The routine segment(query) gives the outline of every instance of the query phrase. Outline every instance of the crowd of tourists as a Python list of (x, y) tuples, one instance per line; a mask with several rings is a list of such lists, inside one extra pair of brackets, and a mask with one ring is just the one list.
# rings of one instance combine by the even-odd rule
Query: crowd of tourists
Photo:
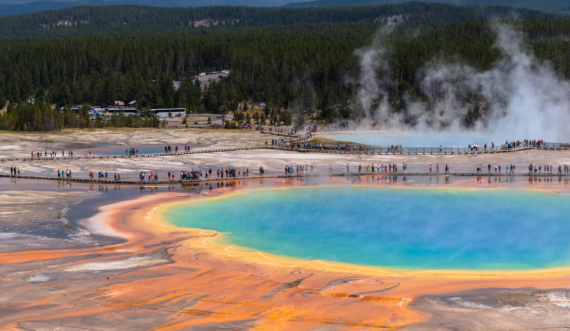
[[(506, 149), (508, 150), (518, 148), (534, 147), (537, 148), (544, 146), (544, 140), (533, 140), (528, 139), (524, 140), (515, 140), (511, 141), (507, 140), (505, 142), (502, 146), (495, 145), (493, 141), (489, 147), (485, 142), (484, 147), (484, 151), (490, 150), (493, 151), (499, 149)], [(468, 151), (478, 151), (480, 147), (476, 144), (468, 144)]]
[(282, 147), (294, 149), (294, 148), (303, 149), (323, 149), (324, 147), (322, 143), (320, 144), (307, 142), (293, 141), (287, 141), (282, 139), (280, 140), (272, 140), (271, 143), (274, 146), (282, 146)]
[[(388, 146), (390, 152), (401, 152), (402, 150), (402, 145), (392, 145)], [(362, 149), (362, 146), (361, 147)]]
[[(394, 173), (398, 171), (398, 166), (395, 164), (379, 164), (375, 165), (373, 162), (371, 165), (368, 165), (364, 168), (367, 174), (369, 172), (374, 173), (375, 171), (379, 173)], [(403, 163), (402, 167), (403, 171), (407, 171), (407, 164)], [(358, 172), (361, 173), (362, 171), (362, 165), (360, 164), (358, 168)], [(349, 166), (347, 163), (347, 173), (349, 170)], [(332, 171), (332, 166), (331, 169)]]
[[(316, 144), (310, 144), (312, 143), (307, 142), (303, 142), (299, 140), (276, 139), (275, 139), (271, 139), (271, 145), (274, 146), (293, 149), (296, 148), (313, 148), (313, 145), (314, 145), (314, 148), (318, 148)], [(270, 141), (266, 140), (265, 144), (268, 145)], [(323, 146), (321, 143), (320, 147), (322, 148)]]
[(318, 124), (309, 122), (309, 124), (307, 128), (307, 131), (310, 132), (317, 132), (318, 126)]
[[(242, 170), (231, 167), (213, 170), (211, 168), (204, 171), (200, 170), (180, 171), (180, 180), (192, 180), (234, 178), (244, 177), (249, 176), (250, 171), (247, 167)], [(358, 173), (397, 173), (400, 167), (396, 164), (375, 164), (364, 165), (359, 164), (358, 169)], [(552, 174), (556, 169), (559, 174), (570, 174), (570, 165), (559, 165), (557, 169), (551, 165), (531, 165), (529, 167), (529, 173), (546, 174)], [(502, 173), (503, 169), (507, 173), (514, 173), (516, 168), (515, 164), (509, 164), (504, 167), (497, 164), (484, 166), (479, 164), (476, 169), (479, 174), (486, 168), (488, 173)], [(284, 169), (287, 176), (294, 175), (300, 175), (315, 171), (313, 165), (286, 165)], [(140, 172), (139, 177), (139, 181), (158, 181), (159, 176), (157, 172)], [(429, 173), (441, 173), (440, 164), (429, 164), (428, 169)], [(71, 178), (71, 170), (58, 170), (58, 177), (66, 177)], [(451, 166), (446, 163), (442, 172), (449, 174), (451, 171)], [(175, 172), (169, 171), (167, 176), (168, 180), (175, 180)], [(98, 172), (99, 178), (100, 179), (109, 177), (107, 172)], [(408, 165), (403, 162), (402, 167), (403, 172), (408, 171)], [(259, 169), (260, 175), (264, 175), (265, 170), (262, 165)], [(115, 173), (115, 180), (120, 180), (120, 174)], [(12, 167), (10, 172), (16, 175), (16, 168)], [(350, 166), (347, 162), (346, 171), (350, 173)], [(333, 164), (329, 166), (330, 173), (333, 173)], [(92, 179), (94, 173), (90, 171), (89, 175)]]
[[(540, 140), (525, 140), (521, 141), (506, 141), (504, 145), (502, 146), (495, 145), (493, 141), (490, 145), (485, 143), (483, 147), (483, 151), (502, 149), (510, 149), (524, 147), (536, 147), (540, 148), (544, 145), (544, 141)], [(319, 149), (324, 150), (325, 148), (330, 149), (335, 147), (325, 147), (322, 143), (320, 144), (308, 142), (303, 143), (298, 141), (272, 140), (272, 145), (278, 146), (282, 146), (293, 149), (295, 148), (302, 149)], [(390, 152), (398, 153), (403, 151), (403, 145), (389, 145), (381, 149)], [(352, 152), (356, 150), (355, 146), (348, 144), (341, 146), (342, 145), (337, 143), (336, 150), (345, 150), (349, 152)], [(480, 147), (475, 143), (473, 144), (468, 144), (467, 149), (470, 151), (479, 151)], [(309, 130), (305, 135), (305, 138), (312, 138), (312, 134)], [(358, 145), (358, 151), (362, 151), (363, 149), (362, 145)], [(443, 148), (441, 145), (438, 150), (442, 152)]]
[[(570, 166), (566, 165), (560, 165), (556, 168), (555, 166), (551, 165), (546, 165), (530, 164), (528, 167), (529, 174), (553, 174), (556, 170), (557, 174), (566, 174), (570, 173)], [(479, 173), (483, 172), (486, 167), (487, 169), (487, 173), (500, 173), (503, 171), (503, 167), (499, 164), (495, 164), (493, 165), (489, 164), (486, 166), (479, 164), (476, 168), (477, 172)], [(514, 173), (516, 169), (516, 165), (512, 164), (508, 164), (504, 167), (505, 173)]]
[[(106, 181), (109, 175), (108, 171), (99, 171), (98, 174), (98, 179), (100, 180), (105, 179)], [(120, 173), (116, 172), (114, 174), (114, 180), (116, 181), (120, 181), (121, 179)], [(88, 175), (91, 180), (95, 180), (94, 179), (95, 172), (91, 171), (88, 174)]]
[[(204, 171), (200, 170), (180, 171), (180, 180), (193, 180), (210, 179), (214, 178), (213, 175), (213, 169), (210, 168)], [(249, 169), (244, 167), (243, 171), (235, 168), (229, 168), (223, 169), (217, 169), (215, 174), (217, 178), (231, 178), (244, 177), (249, 176)], [(175, 173), (168, 171), (168, 178), (174, 180), (175, 178)], [(264, 172), (263, 167), (260, 167), (260, 173), (263, 174)]]
[[(494, 167), (490, 164), (488, 164), (487, 167), (488, 173), (491, 173), (494, 168), (494, 172), (502, 172), (502, 166), (500, 165), (495, 164)], [(516, 167), (516, 165), (510, 164), (511, 165), (506, 165), (505, 169), (507, 173), (512, 173), (515, 171)], [(481, 173), (485, 167), (480, 164), (476, 166), (476, 171), (479, 173)]]
[[(294, 149), (306, 149), (308, 150), (313, 149), (313, 150), (317, 149), (324, 150), (325, 146), (321, 143), (312, 142), (308, 142), (294, 141), (281, 139), (279, 140), (271, 140), (271, 145)], [(336, 148), (334, 147), (327, 147), (328, 150), (332, 149), (339, 150), (344, 150), (349, 152), (356, 151), (357, 147), (353, 145), (347, 144), (341, 147), (341, 144), (337, 144)], [(390, 145), (385, 147), (387, 152), (402, 152), (402, 145)], [(358, 151), (362, 151), (363, 149), (362, 145), (358, 145)], [(311, 138), (313, 134), (307, 133), (308, 134), (307, 138)], [(266, 140), (266, 146), (268, 143)]]
[[(539, 174), (541, 173), (552, 174), (555, 168), (551, 165), (536, 165), (530, 164), (528, 170), (529, 170), (529, 174)], [(568, 165), (563, 165), (565, 166), (558, 165), (558, 168), (556, 169), (558, 174), (568, 174), (570, 170)]]
[(534, 147), (539, 148), (545, 145), (544, 140), (534, 140), (527, 139), (523, 140), (509, 141), (507, 140), (504, 145), (505, 149), (510, 149), (528, 147)]
[(301, 165), (293, 166), (292, 165), (290, 166), (286, 165), (288, 166), (285, 166), (285, 174), (288, 175), (294, 175), (296, 171), (297, 174), (302, 174), (306, 172), (312, 172), (313, 170), (313, 166), (311, 165), (309, 169), (309, 165), (304, 165), (306, 166)]
[(239, 129), (249, 130), (253, 130), (265, 132), (266, 131), (270, 132), (274, 132), (278, 134), (283, 134), (283, 129), (278, 129), (280, 128), (270, 126), (266, 128), (266, 126), (264, 125), (255, 125), (244, 123), (240, 124), (238, 124)]
[[(31, 151), (31, 158), (34, 159), (34, 158), (39, 160), (43, 157), (45, 159), (51, 158), (52, 159), (57, 157), (57, 151), (53, 150), (48, 152), (47, 150), (44, 150), (44, 152), (39, 151), (33, 152), (35, 151)], [(74, 155), (72, 150), (68, 150), (67, 153), (68, 156), (72, 156)], [(65, 156), (66, 152), (65, 150), (62, 150), (60, 155), (63, 157)]]
[[(250, 170), (247, 168), (240, 169), (232, 167), (216, 169), (180, 171), (180, 180), (207, 180), (229, 178), (241, 178), (249, 176)], [(570, 165), (557, 165), (559, 166), (548, 165), (530, 164), (528, 167), (529, 174), (570, 174)], [(400, 170), (400, 166), (396, 164), (372, 164), (365, 165), (359, 164), (357, 169), (359, 174), (378, 173), (398, 173)], [(483, 172), (500, 174), (505, 173), (510, 174), (514, 173), (516, 169), (516, 165), (510, 164), (503, 166), (499, 164), (489, 164), (485, 166), (481, 164), (475, 166), (478, 174)], [(315, 170), (314, 165), (286, 165), (284, 169), (287, 176), (301, 175), (311, 173)], [(159, 181), (159, 176), (158, 172), (139, 172), (139, 181)], [(94, 180), (97, 173), (99, 180), (108, 180), (110, 175), (108, 171), (101, 171), (95, 172), (91, 171), (88, 173), (89, 179)], [(57, 169), (56, 173), (58, 178), (67, 179), (71, 179), (73, 174), (71, 169)], [(439, 164), (428, 164), (428, 173), (433, 173), (437, 174), (441, 172)], [(10, 176), (20, 176), (20, 169), (17, 167), (10, 167)], [(172, 181), (176, 180), (176, 175), (174, 171), (169, 171), (166, 179)], [(447, 174), (451, 173), (451, 166), (446, 163), (442, 172)], [(121, 180), (121, 173), (115, 172), (112, 176), (115, 181)], [(401, 168), (404, 173), (408, 171), (408, 164), (402, 163)], [(259, 173), (262, 177), (265, 173), (264, 166), (260, 166)], [(347, 162), (345, 170), (350, 174), (351, 167)], [(334, 172), (332, 163), (329, 168), (331, 174)]]
[(279, 134), (283, 134), (283, 129), (280, 129), (275, 126), (276, 127), (270, 126), (266, 127), (266, 125), (257, 125), (245, 123), (238, 124), (238, 128), (245, 130), (253, 130), (265, 132), (265, 131), (272, 132)]
[(149, 181), (157, 181), (158, 179), (158, 173), (156, 172), (148, 172), (148, 174), (144, 172), (140, 172), (139, 175), (139, 179), (144, 182), (146, 177), (148, 180)]
[(538, 147), (542, 147), (544, 144), (544, 140), (525, 140), (525, 146)]
[(68, 169), (69, 170), (58, 169), (57, 172), (58, 178), (72, 178), (72, 171)]

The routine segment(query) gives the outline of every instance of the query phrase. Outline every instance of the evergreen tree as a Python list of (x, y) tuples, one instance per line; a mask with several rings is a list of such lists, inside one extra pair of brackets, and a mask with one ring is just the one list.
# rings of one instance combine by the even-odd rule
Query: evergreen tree
[(0, 109), (2, 109), (6, 106), (7, 100), (4, 96), (1, 90), (0, 91)]

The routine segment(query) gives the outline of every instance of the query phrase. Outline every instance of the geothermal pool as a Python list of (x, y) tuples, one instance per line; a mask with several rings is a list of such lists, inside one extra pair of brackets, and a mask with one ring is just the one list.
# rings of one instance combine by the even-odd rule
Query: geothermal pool
[[(400, 134), (391, 132), (369, 132), (365, 133), (351, 132), (342, 133), (324, 134), (321, 136), (324, 138), (361, 144), (378, 146), (399, 145), (406, 147), (466, 147), (470, 144), (476, 144), (482, 148), (486, 142), (489, 147), (493, 141), (497, 145), (503, 144), (507, 139), (512, 140), (516, 138), (510, 137), (494, 137), (483, 134), (479, 135), (475, 133), (468, 134), (460, 133), (444, 133), (440, 132), (436, 133), (404, 133)], [(520, 137), (518, 139), (525, 139)]]
[(570, 196), (539, 191), (499, 189), (480, 190), (462, 189), (425, 189), (331, 186), (325, 187), (251, 190), (241, 194), (171, 206), (162, 211), (161, 217), (178, 226), (214, 230), (227, 234), (221, 239), (227, 243), (284, 256), (306, 259), (315, 259), (370, 266), (380, 266), (409, 269), (494, 270), (534, 269), (570, 265)]

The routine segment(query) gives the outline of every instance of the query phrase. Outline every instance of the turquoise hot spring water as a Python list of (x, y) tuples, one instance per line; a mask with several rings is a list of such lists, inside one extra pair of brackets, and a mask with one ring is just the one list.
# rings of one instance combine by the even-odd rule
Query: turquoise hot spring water
[(514, 138), (508, 137), (493, 136), (488, 134), (466, 133), (445, 133), (441, 132), (433, 133), (423, 133), (407, 132), (403, 133), (385, 132), (371, 132), (363, 133), (347, 131), (343, 132), (328, 134), (324, 132), (324, 138), (374, 146), (402, 145), (404, 147), (466, 147), (470, 144), (476, 144), (483, 149), (485, 142), (489, 147), (493, 141), (497, 145), (503, 144), (507, 138)]
[(386, 188), (355, 186), (319, 186), (299, 188), (252, 190), (219, 198), (174, 205), (162, 211), (162, 217), (173, 224), (182, 227), (214, 230), (225, 234), (223, 242), (287, 257), (332, 261), (359, 265), (421, 270), (433, 269), (444, 270), (524, 270), (556, 267), (570, 265), (570, 195), (528, 190), (498, 189), (444, 189)]

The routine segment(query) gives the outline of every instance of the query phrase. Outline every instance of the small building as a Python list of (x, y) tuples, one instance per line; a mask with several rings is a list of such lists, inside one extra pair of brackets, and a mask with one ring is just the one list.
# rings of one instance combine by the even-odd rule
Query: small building
[(118, 108), (124, 108), (125, 106), (124, 102), (122, 101), (114, 101), (114, 103), (113, 107)]
[(128, 106), (129, 108), (133, 108), (138, 109), (140, 108), (139, 105), (138, 101), (134, 100), (130, 102), (129, 101)]
[(170, 113), (172, 117), (181, 116), (185, 116), (186, 114), (186, 109), (184, 108), (161, 108), (159, 109), (152, 109), (150, 110), (155, 116), (160, 117), (165, 117), (163, 118), (169, 117)]

